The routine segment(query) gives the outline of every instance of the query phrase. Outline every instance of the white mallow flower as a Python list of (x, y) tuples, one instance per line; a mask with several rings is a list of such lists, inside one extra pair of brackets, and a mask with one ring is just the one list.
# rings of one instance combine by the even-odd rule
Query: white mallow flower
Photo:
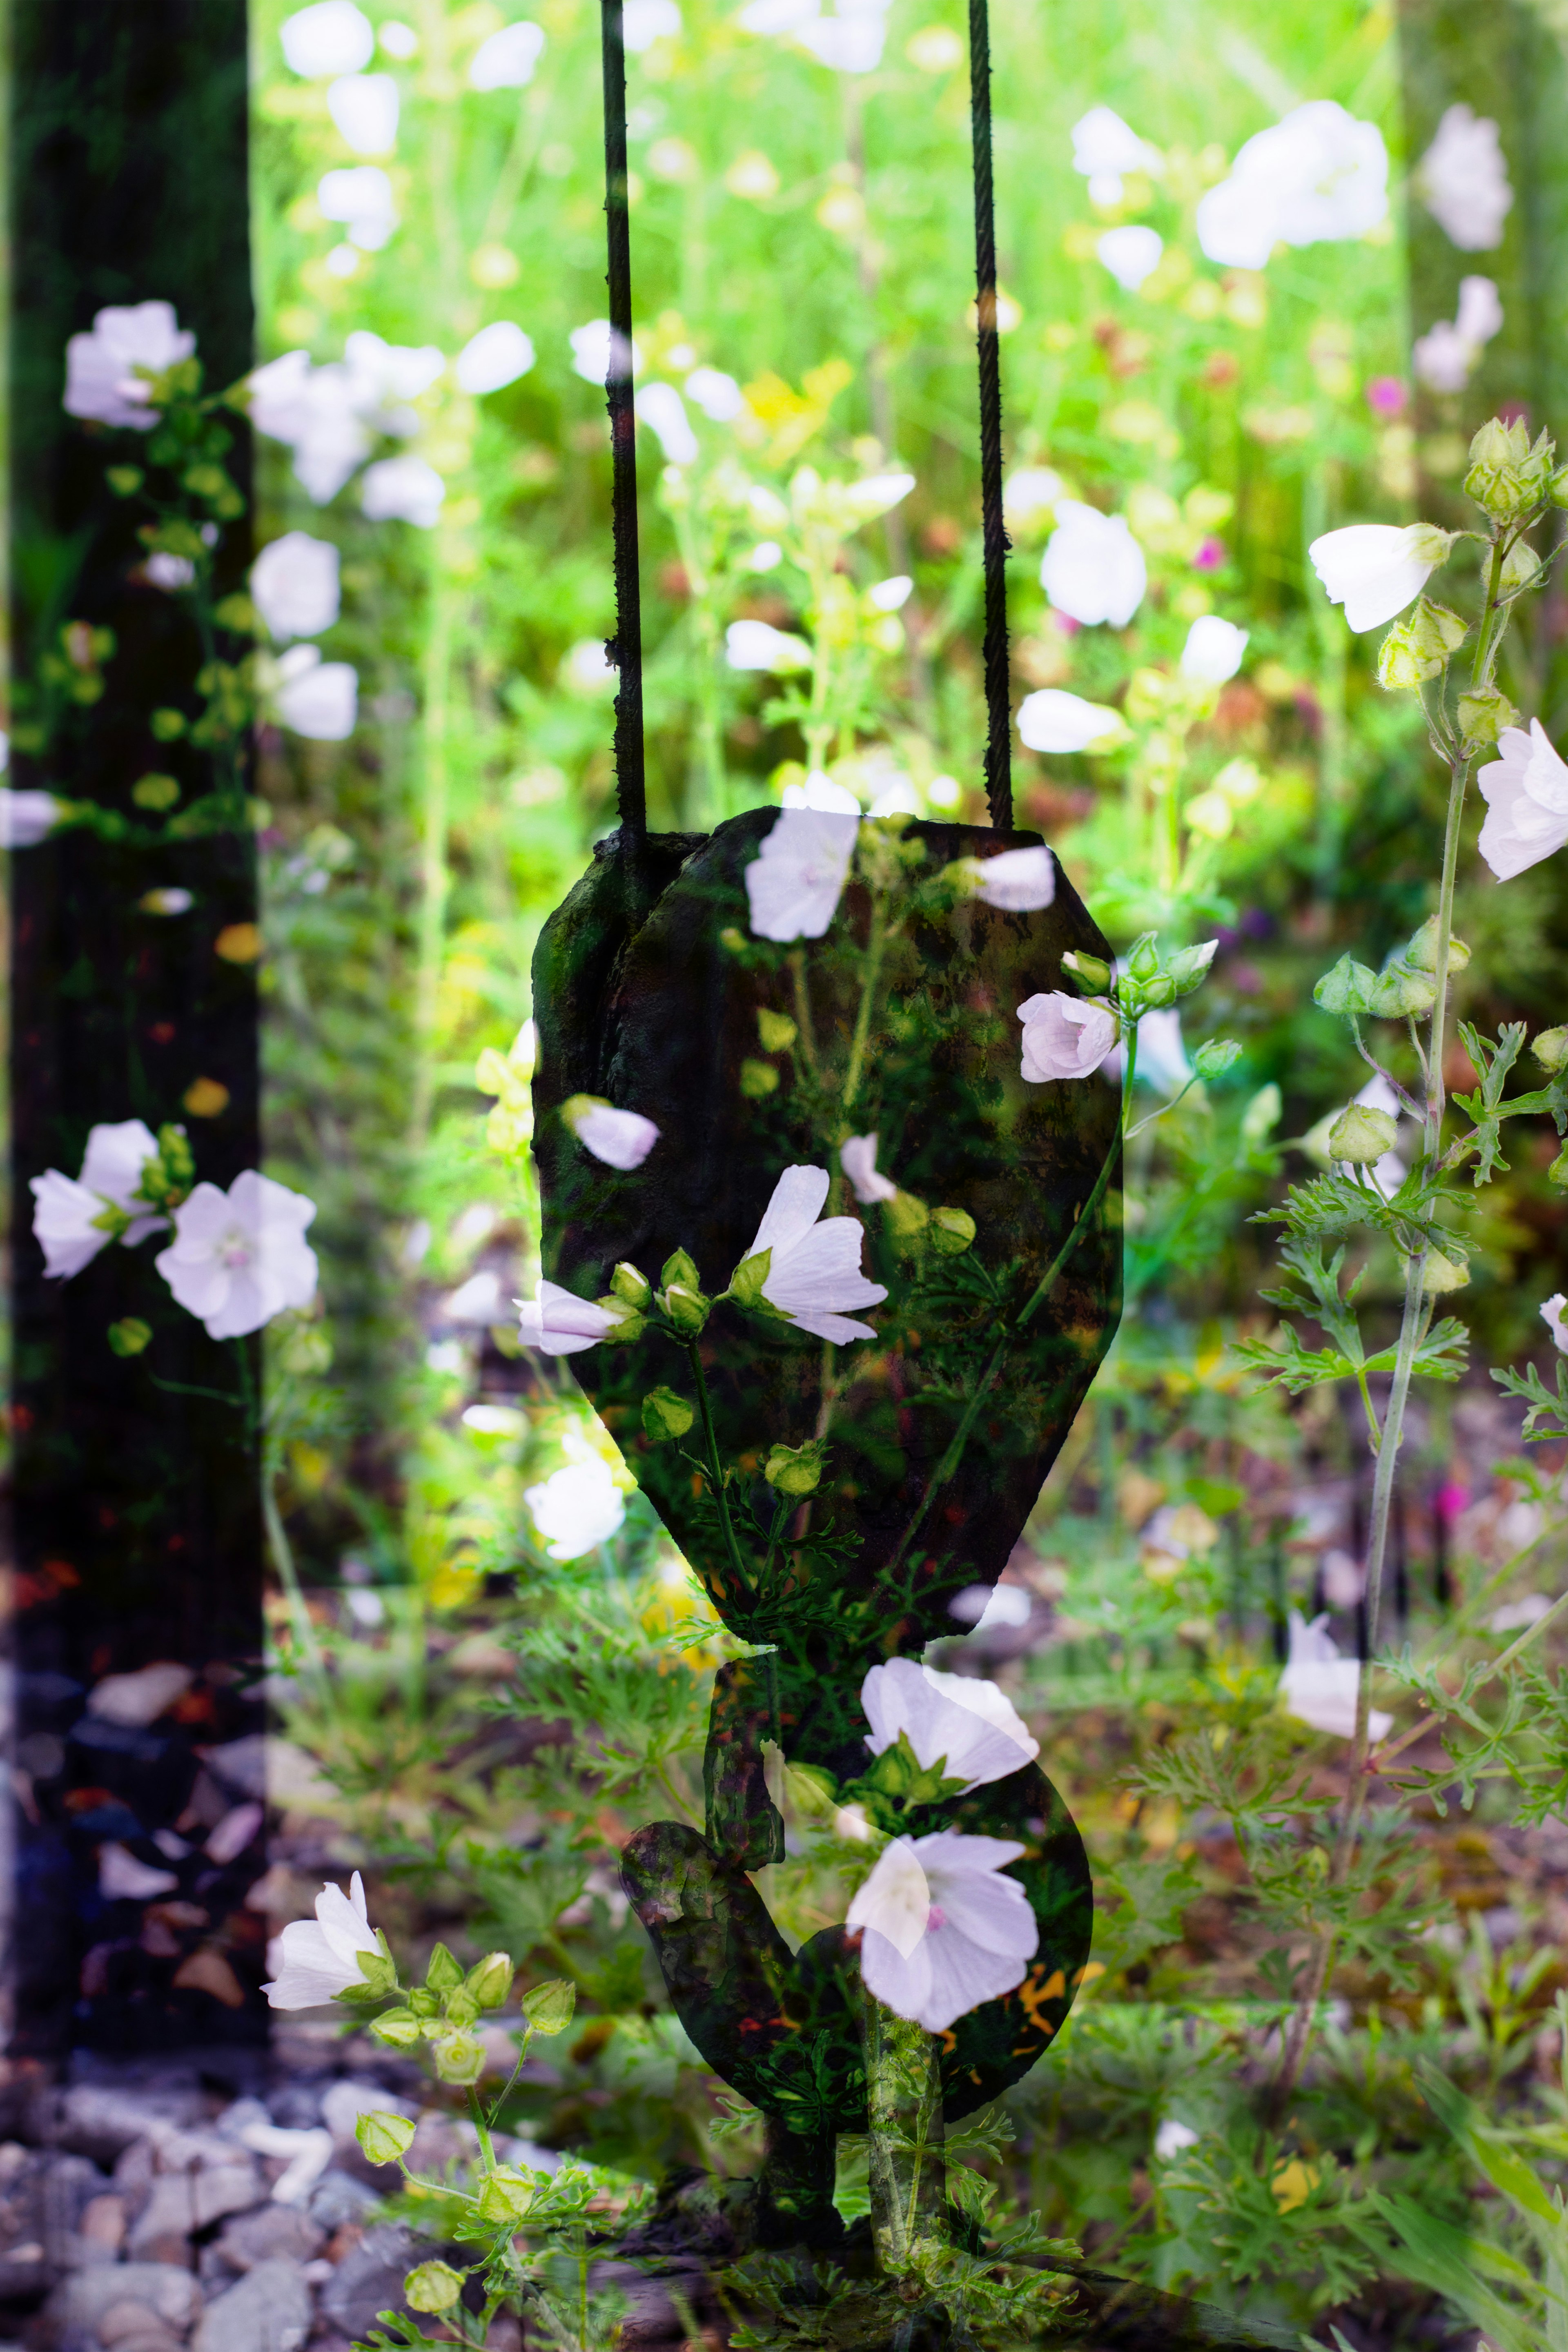
[(410, 453), (377, 461), (366, 468), (361, 483), (361, 509), (369, 520), (400, 519), (420, 529), (434, 529), (446, 499), (446, 485), (440, 474), (426, 461)]
[(203, 1322), (212, 1339), (243, 1337), (258, 1329), (284, 1309), (306, 1307), (316, 1294), (319, 1262), (303, 1235), (316, 1213), (315, 1202), (250, 1169), (238, 1175), (226, 1194), (212, 1182), (201, 1182), (174, 1213), (175, 1240), (153, 1261), (179, 1304)]
[(1053, 905), (1056, 889), (1056, 864), (1051, 851), (1038, 845), (1001, 852), (991, 857), (974, 860), (973, 894), (1002, 912), (1017, 913), (1041, 910)]
[(1060, 688), (1044, 688), (1026, 696), (1018, 709), (1017, 723), (1020, 739), (1027, 748), (1045, 753), (1062, 754), (1078, 752), (1121, 736), (1126, 730), (1119, 712)]
[(1334, 530), (1312, 541), (1308, 551), (1330, 602), (1343, 604), (1347, 625), (1353, 633), (1364, 633), (1395, 618), (1422, 591), (1431, 572), (1447, 561), (1449, 536), (1433, 525), (1419, 523), (1405, 527), (1361, 523)]
[(740, 619), (729, 625), (726, 631), (726, 658), (729, 668), (742, 672), (760, 672), (781, 676), (799, 673), (811, 667), (812, 650), (806, 640), (756, 619)]
[(685, 379), (684, 393), (713, 423), (733, 422), (745, 405), (744, 396), (736, 380), (721, 371), (705, 365), (698, 368)]
[(1086, 626), (1104, 622), (1120, 628), (1129, 624), (1146, 591), (1147, 572), (1143, 553), (1123, 518), (1108, 516), (1080, 501), (1063, 499), (1056, 506), (1057, 525), (1046, 548), (1039, 576), (1051, 605)]
[(1494, 250), (1502, 241), (1504, 222), (1514, 200), (1495, 120), (1477, 116), (1469, 105), (1460, 101), (1445, 110), (1435, 138), (1413, 175), (1416, 192), (1454, 245), (1463, 251)]
[(551, 1558), (561, 1562), (574, 1559), (610, 1539), (623, 1525), (626, 1504), (607, 1465), (597, 1456), (589, 1462), (568, 1465), (523, 1493), (538, 1533)]
[(839, 0), (838, 14), (816, 16), (794, 27), (794, 37), (821, 63), (842, 74), (860, 74), (874, 71), (881, 61), (886, 38), (887, 9), (876, 0)]
[(1499, 880), (1510, 878), (1553, 854), (1568, 842), (1568, 766), (1557, 753), (1537, 718), (1527, 731), (1516, 726), (1503, 729), (1498, 741), (1499, 759), (1479, 768), (1476, 780), (1489, 809), (1479, 840), (1479, 852)]
[(613, 1108), (608, 1102), (580, 1095), (563, 1107), (563, 1116), (583, 1147), (604, 1164), (626, 1172), (640, 1167), (658, 1139), (659, 1129), (655, 1122), (633, 1111)]
[(67, 382), (62, 404), (68, 415), (113, 425), (146, 430), (157, 422), (161, 411), (148, 403), (148, 381), (191, 356), (195, 350), (195, 333), (179, 329), (174, 305), (163, 300), (148, 300), (130, 307), (110, 306), (97, 311), (90, 332), (74, 334), (67, 342)]
[(1542, 1319), (1546, 1323), (1554, 1345), (1560, 1352), (1568, 1353), (1568, 1327), (1564, 1320), (1564, 1309), (1568, 1305), (1568, 1298), (1560, 1291), (1542, 1302), (1539, 1310)]
[(1158, 2126), (1153, 2143), (1153, 2154), (1159, 2161), (1169, 2161), (1199, 2142), (1200, 2134), (1178, 2118), (1166, 2116)]
[(1004, 487), (1004, 515), (1008, 530), (1030, 530), (1052, 520), (1057, 504), (1067, 492), (1062, 477), (1049, 467), (1021, 467), (1007, 478)]
[(304, 351), (287, 353), (253, 373), (247, 384), (247, 405), (257, 429), (293, 448), (295, 474), (315, 503), (323, 505), (335, 496), (370, 451), (375, 433), (406, 438), (418, 430), (419, 417), (409, 404), (439, 378), (447, 363), (438, 348), (391, 346), (373, 331), (359, 330), (347, 336), (343, 361), (314, 367)]
[(33, 846), (45, 838), (58, 821), (62, 812), (62, 803), (48, 792), (0, 787), (0, 849), (12, 850)]
[(1452, 393), (1463, 390), (1486, 344), (1502, 329), (1503, 312), (1495, 280), (1482, 275), (1467, 275), (1460, 281), (1457, 315), (1453, 321), (1440, 320), (1413, 345), (1413, 366), (1417, 378), (1436, 392)]
[(1237, 675), (1250, 633), (1215, 614), (1200, 616), (1191, 625), (1179, 666), (1183, 677), (1194, 681), (1218, 687)]
[(636, 394), (635, 408), (637, 417), (652, 430), (659, 441), (666, 461), (677, 467), (691, 464), (699, 455), (699, 446), (679, 392), (671, 384), (657, 382), (643, 386)]
[[(785, 784), (781, 794), (782, 806), (786, 809), (801, 809), (829, 813), (858, 818), (861, 813), (860, 803), (856, 794), (847, 787), (838, 783), (823, 769), (812, 769), (802, 781), (793, 781)], [(890, 813), (879, 807), (876, 813), (881, 814)]]
[(889, 1844), (850, 1903), (846, 1925), (861, 1932), (861, 1970), (867, 1989), (889, 2009), (933, 2033), (945, 2032), (959, 2018), (1021, 1984), (1039, 1944), (1037, 1923), (1023, 1885), (1002, 1874), (1026, 1849), (1016, 1842), (944, 1830), (914, 1842), (900, 1837)]
[(79, 1179), (72, 1179), (53, 1169), (29, 1181), (36, 1202), (32, 1231), (44, 1250), (46, 1276), (65, 1279), (81, 1271), (110, 1240), (111, 1234), (100, 1221), (109, 1210), (118, 1210), (132, 1218), (121, 1239), (131, 1247), (168, 1221), (134, 1199), (145, 1165), (159, 1155), (156, 1139), (142, 1119), (96, 1125), (89, 1130)]
[(1099, 1069), (1118, 1043), (1119, 1026), (1116, 1015), (1106, 1003), (1076, 998), (1059, 991), (1033, 995), (1017, 1009), (1023, 1025), (1021, 1075), (1026, 1081), (1035, 1084), (1087, 1077)]
[(625, 0), (623, 10), (623, 41), (627, 53), (644, 54), (659, 37), (675, 37), (680, 33), (683, 20), (677, 0)]
[(761, 1297), (798, 1328), (835, 1345), (877, 1336), (872, 1326), (848, 1318), (843, 1310), (873, 1307), (887, 1298), (887, 1287), (868, 1281), (859, 1270), (863, 1232), (858, 1220), (846, 1215), (818, 1221), (831, 1182), (826, 1169), (799, 1165), (786, 1168), (781, 1175), (746, 1258), (771, 1252), (770, 1269), (761, 1286)]
[(143, 577), (152, 584), (170, 593), (193, 586), (195, 577), (195, 566), (191, 559), (163, 551), (154, 551), (146, 560), (142, 568)]
[(1009, 1776), (1039, 1755), (1038, 1744), (999, 1686), (992, 1681), (933, 1670), (911, 1659), (896, 1659), (868, 1670), (862, 1685), (861, 1703), (872, 1728), (866, 1744), (873, 1756), (881, 1754), (905, 1734), (922, 1769), (943, 1765), (943, 1778), (964, 1782), (964, 1791)]
[(531, 81), (546, 44), (545, 33), (537, 24), (525, 20), (507, 26), (482, 40), (469, 64), (468, 78), (470, 87), (479, 91), (525, 88)]
[(268, 1964), (278, 1969), (276, 1979), (262, 1987), (270, 2006), (283, 2011), (310, 2008), (332, 2002), (340, 1992), (365, 1984), (357, 1955), (379, 1953), (381, 1947), (370, 1927), (362, 1877), (356, 1870), (347, 1896), (337, 1884), (327, 1884), (315, 1900), (315, 1921), (295, 1921), (285, 1927), (268, 1954)]
[(824, 936), (834, 917), (848, 872), (858, 831), (858, 817), (816, 809), (784, 807), (756, 856), (744, 871), (752, 934), (779, 942)]
[(399, 95), (396, 81), (387, 73), (353, 73), (333, 79), (326, 95), (331, 121), (347, 146), (359, 156), (377, 156), (390, 153), (395, 145), (399, 118)]
[(1158, 172), (1163, 163), (1159, 152), (1142, 140), (1112, 108), (1101, 103), (1092, 108), (1072, 126), (1073, 168), (1089, 181), (1089, 196), (1097, 204), (1114, 205), (1122, 201), (1124, 174)]
[[(1341, 1655), (1328, 1630), (1326, 1613), (1308, 1623), (1293, 1610), (1289, 1621), (1289, 1655), (1278, 1688), (1288, 1713), (1327, 1735), (1348, 1738), (1354, 1733), (1360, 1672), (1359, 1661)], [(1374, 1742), (1382, 1740), (1392, 1727), (1393, 1717), (1373, 1707), (1369, 1716), (1369, 1738)]]
[(349, 242), (363, 251), (377, 252), (388, 242), (399, 220), (389, 174), (378, 165), (364, 163), (327, 171), (317, 185), (317, 204), (325, 219), (344, 225)]
[(574, 1294), (542, 1276), (534, 1300), (519, 1303), (521, 1342), (546, 1354), (557, 1356), (578, 1352), (599, 1342), (624, 1318), (618, 1314)]
[(1262, 268), (1278, 241), (1295, 247), (1362, 236), (1387, 218), (1388, 159), (1382, 134), (1374, 124), (1355, 119), (1335, 101), (1320, 99), (1301, 105), (1242, 145), (1226, 179), (1207, 192), (1197, 205), (1195, 223), (1199, 242), (1207, 257), (1226, 267)]
[(271, 637), (277, 642), (315, 636), (333, 625), (339, 616), (341, 602), (339, 551), (335, 545), (296, 530), (269, 543), (258, 557), (250, 572), (250, 596)]
[(531, 372), (535, 361), (534, 345), (523, 329), (512, 320), (498, 320), (482, 329), (466, 344), (453, 363), (453, 376), (460, 389), (473, 396), (483, 396), (503, 388)]
[(321, 0), (286, 18), (279, 32), (285, 59), (291, 70), (304, 78), (317, 79), (358, 72), (373, 57), (376, 35), (369, 20), (352, 0)]
[[(584, 380), (601, 388), (607, 383), (614, 337), (611, 323), (606, 320), (595, 320), (571, 331), (569, 339), (574, 355), (574, 372)], [(633, 339), (629, 351), (630, 373), (634, 374), (641, 364), (642, 353)], [(626, 355), (622, 352), (623, 366)]]
[(1163, 240), (1156, 231), (1145, 225), (1123, 225), (1104, 232), (1098, 240), (1096, 250), (1101, 263), (1125, 290), (1135, 293), (1158, 266), (1163, 253)]
[(898, 1186), (877, 1171), (876, 1162), (879, 1139), (876, 1131), (866, 1135), (847, 1137), (840, 1147), (840, 1163), (858, 1202), (868, 1205), (896, 1198)]
[(343, 741), (353, 734), (357, 719), (357, 673), (350, 663), (325, 663), (313, 644), (298, 644), (289, 648), (275, 663), (271, 703), (280, 725), (310, 740)]
[(1168, 1094), (1175, 1093), (1194, 1076), (1182, 1037), (1179, 1009), (1173, 1007), (1151, 1009), (1139, 1018), (1136, 1077)]

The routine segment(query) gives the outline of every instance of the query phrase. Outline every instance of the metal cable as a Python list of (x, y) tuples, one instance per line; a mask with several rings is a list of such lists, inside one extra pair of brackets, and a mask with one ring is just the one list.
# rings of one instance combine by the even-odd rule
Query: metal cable
[(1013, 824), (1005, 565), (1010, 548), (1004, 524), (1002, 474), (1002, 408), (997, 322), (991, 93), (987, 0), (970, 0), (971, 100), (975, 248), (984, 601), (984, 663), (987, 723), (984, 771), (988, 808), (994, 827), (1009, 831)]
[(616, 634), (606, 644), (606, 655), (619, 673), (614, 740), (619, 815), (626, 834), (640, 840), (647, 829), (635, 425), (632, 374), (632, 320), (627, 189), (627, 132), (622, 0), (601, 0), (607, 238), (607, 282), (610, 330), (606, 390), (611, 435)]

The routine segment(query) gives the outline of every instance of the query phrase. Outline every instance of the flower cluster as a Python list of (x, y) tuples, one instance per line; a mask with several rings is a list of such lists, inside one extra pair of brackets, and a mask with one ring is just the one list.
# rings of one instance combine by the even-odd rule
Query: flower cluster
[[(1076, 951), (1063, 958), (1063, 973), (1086, 993), (1077, 996), (1061, 990), (1036, 993), (1018, 1006), (1017, 1016), (1023, 1025), (1021, 1076), (1032, 1085), (1088, 1077), (1101, 1066), (1114, 1051), (1126, 1028), (1136, 1028), (1152, 1014), (1168, 1010), (1203, 983), (1216, 950), (1216, 940), (1163, 956), (1153, 932), (1141, 936), (1115, 970), (1102, 960)], [(1240, 1048), (1213, 1040), (1198, 1049), (1192, 1077), (1214, 1076), (1234, 1061)]]

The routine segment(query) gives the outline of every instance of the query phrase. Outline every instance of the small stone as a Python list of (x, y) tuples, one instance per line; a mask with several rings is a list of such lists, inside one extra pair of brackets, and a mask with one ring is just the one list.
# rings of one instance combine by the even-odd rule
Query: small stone
[(217, 2242), (218, 2250), (234, 2269), (245, 2273), (268, 2259), (283, 2257), (303, 2263), (311, 2261), (322, 2244), (324, 2231), (306, 2212), (286, 2205), (272, 2203), (226, 2221)]
[(110, 2305), (100, 2317), (97, 2330), (98, 2340), (110, 2352), (119, 2352), (131, 2342), (144, 2343), (155, 2340), (173, 2347), (180, 2340), (153, 2310), (142, 2304), (124, 2299)]
[[(356, 2341), (368, 2333), (382, 2309), (405, 2309), (402, 2280), (428, 2250), (400, 2224), (382, 2224), (367, 2231), (359, 2245), (344, 2257), (331, 2280), (321, 2290), (320, 2303), (322, 2317)], [(200, 2352), (227, 2352), (216, 2342)]]
[(311, 2219), (330, 2232), (344, 2225), (361, 2223), (367, 2212), (380, 2200), (380, 2192), (336, 2167), (324, 2174), (310, 2198), (308, 2210)]
[(162, 2263), (104, 2263), (70, 2274), (52, 2292), (44, 2309), (57, 2336), (95, 2335), (103, 2315), (118, 2304), (130, 2303), (146, 2306), (157, 2322), (180, 2336), (188, 2329), (201, 2306), (200, 2290), (188, 2269)]
[(260, 2262), (245, 2278), (209, 2305), (193, 2338), (191, 2352), (300, 2352), (311, 2326), (311, 2297), (299, 2263), (282, 2256)]
[(91, 2198), (83, 2209), (78, 2222), (79, 2235), (92, 2244), (115, 2252), (124, 2241), (127, 2225), (126, 2210), (123, 2199), (114, 2193), (104, 2193)]
[(205, 2097), (195, 2086), (143, 2090), (118, 2085), (84, 2084), (72, 2086), (64, 2094), (57, 2136), (59, 2146), (110, 2166), (133, 2142), (143, 2139), (156, 2124), (175, 2125), (198, 2123), (206, 2111)]

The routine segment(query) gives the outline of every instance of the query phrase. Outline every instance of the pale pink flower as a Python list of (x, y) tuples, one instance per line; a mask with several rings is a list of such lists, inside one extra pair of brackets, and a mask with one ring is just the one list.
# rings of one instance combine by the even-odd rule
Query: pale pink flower
[(1560, 1291), (1542, 1302), (1538, 1311), (1551, 1332), (1554, 1345), (1560, 1352), (1568, 1353), (1568, 1326), (1564, 1319), (1564, 1309), (1568, 1305), (1568, 1299)]
[(1061, 688), (1044, 688), (1026, 696), (1018, 708), (1017, 723), (1020, 739), (1027, 748), (1049, 754), (1075, 753), (1124, 734), (1125, 729), (1120, 714), (1110, 707), (1098, 705)]
[(1050, 850), (1043, 845), (1031, 845), (1006, 851), (976, 861), (975, 895), (999, 910), (1015, 913), (1042, 910), (1053, 905), (1056, 889), (1056, 862)]
[(635, 1112), (616, 1108), (598, 1098), (577, 1095), (562, 1107), (562, 1116), (584, 1148), (600, 1161), (620, 1171), (629, 1171), (639, 1168), (658, 1139), (659, 1129), (655, 1122)]
[(979, 2005), (1009, 1992), (1022, 1981), (1039, 1942), (1037, 1923), (1023, 1885), (1002, 1873), (1026, 1850), (1016, 1842), (944, 1830), (913, 1842), (900, 1837), (889, 1844), (849, 1905), (846, 1925), (861, 1930), (861, 1974), (869, 1991), (894, 2012), (937, 2034)]
[(1041, 561), (1040, 580), (1052, 606), (1085, 625), (1107, 623), (1120, 628), (1130, 623), (1146, 591), (1147, 571), (1143, 553), (1123, 518), (1108, 516), (1080, 501), (1064, 499), (1057, 501), (1055, 527)]
[(799, 1328), (835, 1345), (876, 1336), (873, 1327), (847, 1318), (843, 1310), (873, 1307), (887, 1297), (886, 1286), (868, 1282), (859, 1270), (863, 1233), (858, 1220), (846, 1215), (817, 1221), (831, 1182), (826, 1169), (793, 1165), (783, 1171), (746, 1258), (771, 1251), (770, 1271), (762, 1286), (762, 1297)]
[(113, 1237), (100, 1221), (110, 1210), (118, 1210), (132, 1219), (121, 1238), (129, 1247), (167, 1223), (134, 1198), (145, 1165), (159, 1154), (156, 1139), (142, 1121), (134, 1119), (94, 1126), (89, 1135), (80, 1177), (76, 1181), (53, 1169), (29, 1181), (36, 1202), (33, 1230), (44, 1251), (46, 1276), (65, 1279), (81, 1271)]
[[(1353, 1737), (1361, 1667), (1357, 1660), (1341, 1655), (1328, 1630), (1326, 1614), (1308, 1623), (1293, 1610), (1289, 1620), (1289, 1656), (1278, 1687), (1288, 1713), (1331, 1736), (1347, 1738)], [(1374, 1707), (1369, 1715), (1369, 1735), (1373, 1743), (1384, 1738), (1392, 1727), (1393, 1717)]]
[(1038, 1744), (995, 1682), (938, 1671), (902, 1657), (868, 1669), (862, 1686), (861, 1703), (873, 1729), (865, 1743), (878, 1756), (905, 1734), (922, 1769), (943, 1766), (943, 1778), (963, 1781), (965, 1790), (1011, 1775), (1039, 1754)]
[(0, 788), (0, 849), (12, 850), (33, 846), (46, 837), (58, 821), (64, 804), (53, 794), (43, 791)]
[(833, 919), (847, 875), (856, 840), (858, 820), (847, 814), (790, 806), (782, 810), (744, 875), (753, 934), (779, 942), (823, 936)]
[(561, 1562), (574, 1559), (609, 1540), (620, 1528), (625, 1518), (625, 1501), (606, 1463), (596, 1457), (590, 1462), (569, 1464), (523, 1493), (538, 1533), (551, 1558)]
[(1119, 1041), (1119, 1024), (1110, 1007), (1098, 1001), (1079, 999), (1058, 991), (1035, 994), (1018, 1008), (1018, 1017), (1024, 1025), (1021, 1075), (1029, 1083), (1038, 1083), (1086, 1077), (1100, 1067)]
[(292, 530), (268, 544), (255, 561), (250, 572), (250, 598), (274, 642), (314, 637), (336, 623), (341, 606), (339, 549), (301, 530)]
[(62, 404), (69, 415), (145, 431), (157, 422), (161, 411), (149, 401), (149, 381), (192, 355), (196, 345), (193, 332), (179, 329), (174, 306), (163, 300), (148, 300), (133, 306), (110, 306), (97, 311), (91, 331), (72, 336), (67, 343), (67, 385)]
[(1449, 105), (1439, 121), (1436, 135), (1412, 175), (1416, 191), (1454, 245), (1465, 252), (1493, 249), (1502, 242), (1503, 226), (1513, 201), (1496, 120), (1477, 116), (1468, 103)]
[(549, 1355), (569, 1355), (598, 1343), (624, 1317), (542, 1277), (533, 1301), (519, 1302), (521, 1342)]
[(1476, 780), (1489, 810), (1479, 838), (1479, 852), (1499, 880), (1510, 878), (1556, 852), (1568, 842), (1568, 767), (1556, 751), (1537, 718), (1529, 729), (1505, 728), (1499, 738), (1499, 759), (1479, 768)]
[(307, 2009), (332, 2002), (341, 1991), (363, 1986), (366, 1982), (356, 1956), (379, 1953), (381, 1947), (370, 1927), (361, 1874), (354, 1872), (347, 1896), (337, 1884), (327, 1884), (315, 1900), (315, 1921), (295, 1921), (285, 1927), (274, 1948), (278, 1977), (262, 1987), (271, 2007), (281, 2010)]
[(201, 1182), (174, 1213), (175, 1239), (153, 1262), (179, 1304), (203, 1321), (211, 1338), (219, 1339), (243, 1336), (258, 1329), (284, 1309), (305, 1307), (315, 1296), (319, 1272), (316, 1255), (302, 1236), (317, 1212), (313, 1201), (250, 1169), (237, 1176), (226, 1194), (212, 1182)]
[(898, 1191), (896, 1184), (877, 1171), (876, 1162), (879, 1138), (875, 1131), (866, 1135), (847, 1137), (840, 1147), (840, 1161), (843, 1173), (849, 1182), (858, 1202), (868, 1205), (895, 1198)]
[(1321, 100), (1302, 104), (1243, 144), (1226, 178), (1201, 197), (1194, 215), (1198, 240), (1206, 257), (1225, 267), (1261, 269), (1278, 241), (1295, 247), (1360, 237), (1387, 217), (1388, 157), (1377, 125), (1353, 118), (1336, 101)]
[(1343, 604), (1347, 625), (1353, 633), (1363, 633), (1394, 619), (1421, 593), (1431, 572), (1447, 559), (1448, 535), (1430, 525), (1420, 523), (1403, 528), (1390, 525), (1361, 524), (1343, 527), (1319, 537), (1309, 548), (1310, 556), (1330, 602)]
[(1181, 675), (1191, 681), (1215, 686), (1224, 685), (1238, 672), (1250, 633), (1215, 614), (1199, 616), (1191, 625), (1180, 663)]

